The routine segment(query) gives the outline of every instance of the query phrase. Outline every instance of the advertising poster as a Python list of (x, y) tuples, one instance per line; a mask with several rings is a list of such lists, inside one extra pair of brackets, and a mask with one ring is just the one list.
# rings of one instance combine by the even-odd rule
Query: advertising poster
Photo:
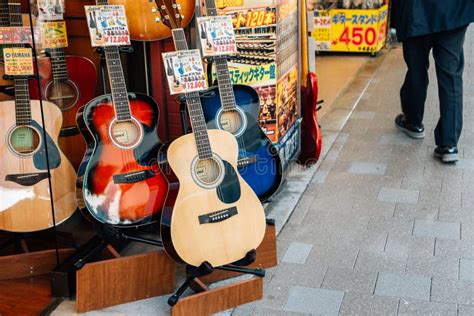
[(198, 26), (198, 30), (204, 57), (208, 57), (224, 55), (233, 55), (237, 53), (237, 48), (233, 26), (232, 21), (229, 16), (213, 16), (209, 17), (197, 17)]
[(30, 27), (0, 27), (0, 44), (32, 44), (32, 36)]
[(201, 56), (199, 50), (188, 50), (184, 51), (176, 51), (162, 54), (166, 72), (167, 79), (171, 95), (206, 90), (207, 88), (207, 81), (205, 77)]
[(64, 8), (65, 4), (65, 0), (37, 0), (38, 13), (38, 17), (40, 21), (48, 21), (63, 20)]
[(113, 46), (130, 45), (130, 36), (124, 6), (122, 5), (106, 5), (102, 6), (85, 6), (86, 17), (90, 35), (91, 43), (93, 47), (104, 46)]
[(315, 28), (312, 35), (315, 39), (316, 43), (316, 49), (320, 51), (366, 52), (377, 52), (384, 46), (386, 39), (388, 12), (388, 6), (384, 5), (380, 9), (364, 10), (347, 9), (315, 10), (314, 17)]

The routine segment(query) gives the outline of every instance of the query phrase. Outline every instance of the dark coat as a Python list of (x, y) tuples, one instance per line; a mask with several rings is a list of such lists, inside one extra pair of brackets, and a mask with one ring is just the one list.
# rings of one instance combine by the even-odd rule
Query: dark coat
[(397, 36), (400, 42), (407, 38), (450, 30), (467, 25), (474, 21), (474, 0), (392, 0), (391, 22), (393, 27), (397, 30)]

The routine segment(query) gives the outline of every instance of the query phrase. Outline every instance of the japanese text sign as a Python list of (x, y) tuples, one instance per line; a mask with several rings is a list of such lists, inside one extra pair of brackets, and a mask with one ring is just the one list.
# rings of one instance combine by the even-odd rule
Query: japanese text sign
[(213, 16), (211, 17), (198, 17), (197, 19), (199, 31), (199, 35), (201, 42), (204, 57), (205, 56), (231, 55), (237, 53), (237, 47), (231, 18), (228, 16)]
[(105, 5), (103, 6), (85, 6), (87, 20), (91, 41), (92, 47), (103, 46), (113, 46), (130, 45), (130, 36), (124, 6), (122, 5)]

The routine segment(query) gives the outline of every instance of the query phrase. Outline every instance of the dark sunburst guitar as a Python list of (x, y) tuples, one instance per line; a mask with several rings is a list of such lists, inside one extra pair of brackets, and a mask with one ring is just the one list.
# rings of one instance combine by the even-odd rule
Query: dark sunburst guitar
[[(157, 158), (159, 149), (162, 145), (157, 134), (157, 126), (159, 118), (158, 106), (152, 98), (138, 93), (128, 93), (120, 58), (119, 48), (115, 46), (107, 46), (104, 50), (111, 90), (111, 94), (98, 97), (88, 103), (77, 115), (77, 124), (88, 145), (86, 153), (79, 169), (82, 180), (78, 190), (79, 203), (85, 207), (93, 218), (102, 223), (122, 227), (136, 226), (156, 221), (159, 217), (167, 192), (167, 181), (158, 167)], [(106, 6), (107, 0), (98, 0), (97, 4)]]
[[(187, 105), (193, 132), (177, 139), (168, 147), (168, 162), (179, 181), (180, 186), (172, 208), (165, 208), (162, 215), (161, 226), (161, 236), (167, 252), (174, 260), (196, 266), (208, 261), (213, 266), (220, 266), (240, 260), (251, 250), (257, 248), (262, 241), (265, 231), (265, 215), (259, 199), (237, 171), (238, 145), (234, 136), (229, 132), (216, 129), (208, 131), (203, 113), (199, 93), (193, 92), (185, 95)], [(187, 50), (188, 48), (182, 24), (183, 19), (179, 10), (180, 6), (173, 0), (157, 0), (156, 2), (164, 24), (172, 28), (172, 35), (176, 50)], [(189, 5), (194, 5), (194, 1), (189, 1)]]

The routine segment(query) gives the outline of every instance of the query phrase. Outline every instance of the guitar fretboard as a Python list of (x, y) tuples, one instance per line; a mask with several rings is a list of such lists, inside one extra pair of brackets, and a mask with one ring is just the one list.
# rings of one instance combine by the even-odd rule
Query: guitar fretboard
[[(30, 99), (29, 95), (28, 78), (14, 78), (15, 98), (16, 125), (30, 125), (32, 120), (31, 113)], [(9, 26), (19, 27), (23, 26), (21, 10), (21, 4), (19, 0), (8, 0)], [(10, 47), (23, 47), (26, 45), (20, 44), (15, 44)]]
[(124, 75), (121, 62), (119, 49), (115, 45), (110, 47), (104, 47), (105, 54), (107, 67), (111, 89), (111, 92), (115, 110), (117, 119), (119, 121), (126, 121), (131, 119), (131, 115), (127, 89)]
[[(228, 66), (227, 58), (224, 56), (215, 58), (215, 63), (217, 79), (219, 87), (219, 92), (222, 106), (224, 110), (232, 110), (236, 108), (236, 102), (233, 90), (233, 87), (229, 71)], [(207, 16), (217, 16), (217, 9), (214, 0), (205, 0), (206, 12)]]
[[(185, 93), (186, 102), (194, 135), (199, 157), (201, 159), (208, 159), (212, 157), (212, 152), (208, 136), (207, 129), (199, 94), (198, 92)], [(172, 34), (175, 47), (177, 51), (182, 50), (187, 50), (188, 46), (183, 28), (173, 29)]]
[(10, 26), (9, 11), (8, 4), (8, 0), (0, 0), (0, 26), (5, 27), (6, 27)]
[(56, 81), (66, 80), (68, 79), (68, 75), (66, 62), (64, 50), (63, 48), (53, 48), (48, 50), (50, 57), (52, 73), (53, 80)]

